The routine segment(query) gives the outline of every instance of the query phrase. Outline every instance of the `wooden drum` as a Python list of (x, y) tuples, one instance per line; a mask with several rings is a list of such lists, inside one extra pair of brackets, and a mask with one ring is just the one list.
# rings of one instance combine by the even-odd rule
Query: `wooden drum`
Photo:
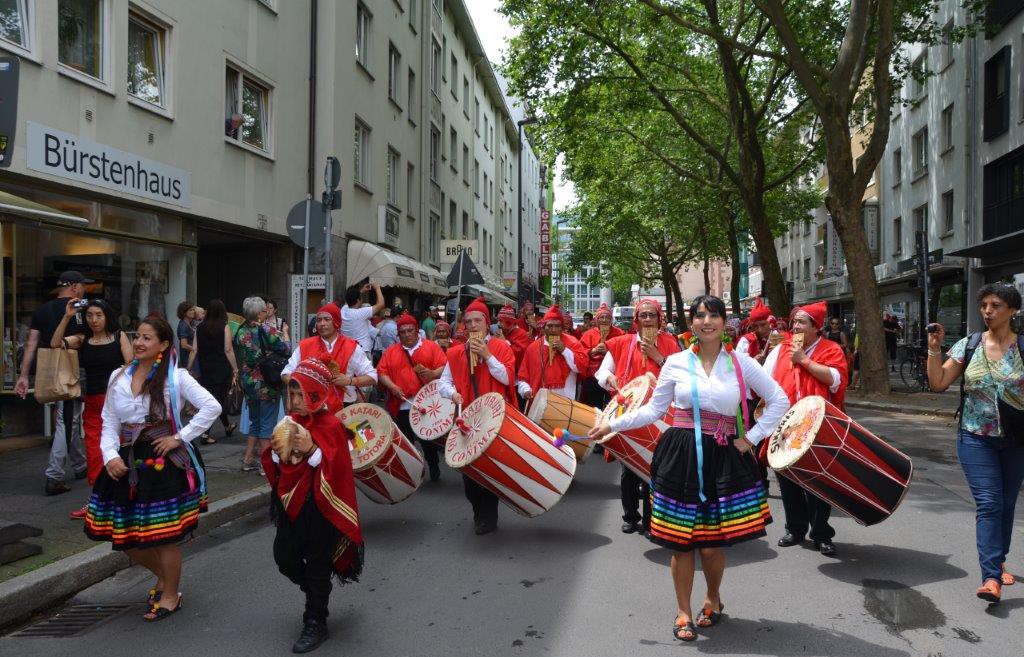
[(593, 442), (584, 437), (595, 424), (597, 413), (595, 408), (546, 389), (542, 389), (536, 392), (526, 416), (551, 434), (557, 429), (564, 429), (576, 439), (567, 440), (566, 444), (572, 449), (578, 461), (582, 462), (593, 451)]
[[(645, 481), (649, 480), (651, 475), (651, 463), (655, 448), (663, 432), (668, 428), (668, 424), (661, 420), (657, 420), (652, 424), (618, 433), (610, 433), (598, 442), (626, 467), (630, 469)], [(657, 379), (649, 372), (621, 386), (619, 394), (614, 394), (612, 399), (599, 416), (598, 421), (609, 421), (628, 412), (635, 410), (646, 403), (653, 394)]]

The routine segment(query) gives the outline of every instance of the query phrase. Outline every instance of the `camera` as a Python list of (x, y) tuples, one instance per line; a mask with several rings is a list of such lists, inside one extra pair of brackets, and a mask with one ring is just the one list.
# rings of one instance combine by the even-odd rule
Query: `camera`
[(940, 325), (937, 323), (932, 323), (927, 325), (926, 332), (930, 334), (938, 332)]
[(89, 301), (86, 299), (81, 299), (71, 304), (74, 309), (79, 311), (84, 309), (88, 305)]

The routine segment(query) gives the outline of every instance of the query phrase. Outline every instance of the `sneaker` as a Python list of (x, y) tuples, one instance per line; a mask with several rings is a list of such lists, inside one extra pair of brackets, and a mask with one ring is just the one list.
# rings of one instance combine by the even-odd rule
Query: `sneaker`
[(83, 519), (86, 517), (88, 510), (88, 505), (83, 505), (82, 507), (69, 513), (69, 517), (72, 519)]
[(257, 469), (259, 476), (263, 477), (267, 476), (266, 475), (262, 462), (258, 462), (257, 465)]
[(69, 492), (71, 488), (69, 485), (62, 481), (51, 479), (48, 478), (45, 485), (45, 494), (48, 496), (53, 496)]
[(241, 469), (242, 472), (251, 472), (257, 470), (257, 464), (255, 460), (251, 461), (247, 461), (243, 460), (242, 462)]

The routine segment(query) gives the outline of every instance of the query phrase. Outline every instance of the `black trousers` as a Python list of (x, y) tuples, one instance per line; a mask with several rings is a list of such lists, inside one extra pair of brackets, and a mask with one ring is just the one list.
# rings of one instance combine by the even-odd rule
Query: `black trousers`
[(607, 405), (610, 400), (610, 394), (598, 385), (595, 378), (589, 377), (583, 380), (580, 389), (580, 401), (595, 408), (602, 409)]
[(462, 475), (464, 484), (464, 491), (467, 499), (471, 504), (473, 509), (474, 521), (496, 523), (498, 518), (498, 506), (499, 500), (497, 496), (465, 475)]
[(809, 534), (810, 539), (815, 542), (833, 539), (835, 531), (828, 522), (831, 512), (831, 506), (816, 496), (806, 491), (798, 485), (787, 478), (782, 476), (776, 476), (779, 482), (786, 519), (786, 530), (797, 539), (802, 539)]
[(219, 419), (222, 425), (225, 429), (229, 426), (230, 420), (226, 412), (222, 410), (226, 408), (226, 399), (231, 383), (231, 375), (229, 371), (222, 376), (214, 376), (212, 373), (208, 376), (201, 376), (200, 384), (221, 404), (222, 412)]
[[(624, 522), (634, 523), (641, 522), (645, 530), (649, 529), (651, 516), (651, 505), (649, 484), (642, 479), (631, 470), (623, 466), (620, 478), (620, 493), (623, 511), (622, 518)], [(639, 505), (642, 509), (642, 516), (638, 509)]]
[(339, 540), (339, 531), (321, 515), (310, 495), (296, 521), (291, 521), (283, 511), (279, 513), (277, 531), (273, 546), (273, 553), (280, 572), (297, 585), (306, 597), (303, 619), (327, 622), (329, 597), (332, 589), (332, 565), (333, 555)]
[(409, 439), (419, 443), (423, 450), (425, 460), (431, 473), (438, 470), (439, 465), (439, 461), (441, 450), (441, 446), (432, 441), (426, 441), (419, 438), (412, 429), (410, 421), (410, 409), (405, 409), (399, 411), (395, 421), (401, 432)]

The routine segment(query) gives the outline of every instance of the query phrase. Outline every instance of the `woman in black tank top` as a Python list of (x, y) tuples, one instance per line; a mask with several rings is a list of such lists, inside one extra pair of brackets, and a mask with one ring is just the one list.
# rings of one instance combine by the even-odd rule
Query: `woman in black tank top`
[[(85, 373), (84, 405), (82, 419), (87, 468), (87, 479), (91, 488), (103, 467), (102, 455), (100, 451), (101, 417), (108, 383), (112, 373), (132, 360), (132, 349), (128, 336), (115, 328), (115, 314), (107, 303), (98, 299), (89, 300), (85, 308), (85, 320), (89, 330), (86, 335), (76, 335), (63, 338), (68, 321), (79, 311), (73, 306), (79, 299), (70, 299), (64, 317), (55, 332), (50, 344), (51, 348), (58, 348), (62, 346), (79, 351), (79, 362)], [(86, 510), (85, 506), (69, 514), (74, 518), (84, 518)]]

